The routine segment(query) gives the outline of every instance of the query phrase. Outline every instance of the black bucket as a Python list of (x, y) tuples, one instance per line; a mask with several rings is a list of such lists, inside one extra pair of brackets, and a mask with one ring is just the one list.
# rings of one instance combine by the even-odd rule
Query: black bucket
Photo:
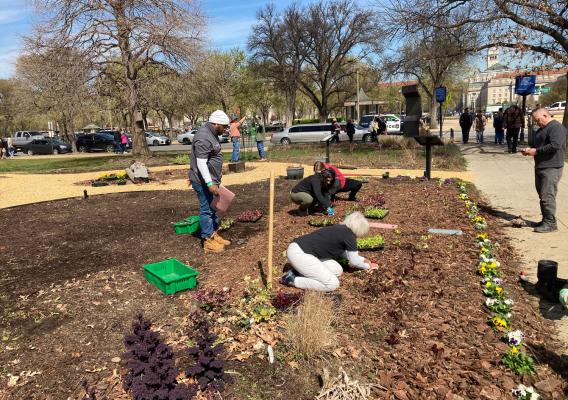
[(558, 302), (559, 283), (557, 277), (558, 263), (552, 260), (539, 260), (538, 264), (537, 275), (538, 280), (535, 287), (538, 293), (551, 302)]

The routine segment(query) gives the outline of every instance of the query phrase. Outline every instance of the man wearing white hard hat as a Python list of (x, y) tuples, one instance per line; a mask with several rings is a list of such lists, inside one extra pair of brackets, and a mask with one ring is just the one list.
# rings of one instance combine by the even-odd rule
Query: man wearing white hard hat
[(189, 177), (192, 187), (196, 191), (199, 203), (200, 227), (204, 250), (210, 252), (222, 252), (225, 246), (230, 245), (230, 241), (223, 239), (217, 232), (219, 225), (219, 219), (215, 211), (210, 205), (214, 196), (218, 194), (221, 181), (223, 158), (219, 141), (217, 136), (223, 133), (229, 124), (229, 117), (222, 110), (217, 110), (210, 115), (209, 120), (196, 133), (192, 141), (192, 150), (190, 164)]

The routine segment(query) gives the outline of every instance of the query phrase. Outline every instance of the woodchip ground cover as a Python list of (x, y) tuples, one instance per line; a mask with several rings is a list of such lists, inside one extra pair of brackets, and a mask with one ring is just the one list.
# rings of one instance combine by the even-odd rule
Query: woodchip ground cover
[[(59, 201), (0, 210), (1, 231), (11, 240), (0, 246), (2, 339), (0, 353), (1, 390), (17, 399), (82, 398), (81, 382), (86, 379), (99, 395), (113, 399), (130, 398), (122, 389), (123, 365), (115, 359), (124, 352), (123, 340), (137, 311), (142, 311), (179, 355), (188, 347), (188, 316), (203, 303), (202, 290), (232, 289), (221, 307), (209, 310), (213, 329), (226, 344), (229, 371), (236, 381), (225, 390), (223, 398), (244, 399), (312, 398), (320, 392), (319, 379), (325, 368), (335, 375), (341, 366), (349, 376), (371, 386), (373, 399), (509, 399), (511, 391), (520, 382), (537, 387), (543, 398), (566, 398), (566, 361), (558, 357), (548, 321), (535, 312), (529, 295), (516, 283), (518, 260), (506, 238), (492, 227), (493, 216), (486, 216), (490, 236), (501, 244), (498, 253), (505, 284), (514, 303), (514, 324), (525, 332), (528, 352), (536, 361), (536, 374), (519, 377), (499, 363), (507, 346), (488, 324), (483, 295), (476, 272), (478, 257), (474, 230), (454, 185), (406, 179), (370, 180), (359, 195), (362, 201), (383, 194), (389, 213), (384, 222), (399, 225), (397, 230), (379, 231), (385, 238), (385, 251), (365, 254), (379, 263), (380, 269), (373, 273), (348, 271), (341, 277), (334, 343), (318, 357), (307, 360), (294, 354), (281, 327), (282, 313), (255, 315), (260, 323), (246, 328), (233, 312), (241, 307), (246, 276), (256, 277), (266, 266), (266, 217), (254, 224), (237, 223), (225, 233), (234, 242), (223, 255), (204, 254), (196, 237), (174, 234), (170, 224), (197, 212), (195, 195), (188, 191), (173, 191), (117, 194)], [(141, 265), (173, 256), (199, 270), (200, 289), (167, 297), (145, 281)], [(298, 216), (287, 197), (294, 181), (278, 180), (277, 185), (274, 244), (276, 278), (287, 261), (282, 253), (293, 238), (316, 229), (307, 223), (313, 216)], [(267, 182), (230, 187), (238, 196), (229, 218), (255, 208), (267, 214)], [(463, 230), (463, 236), (427, 235), (428, 228), (454, 228)], [(337, 220), (354, 204), (341, 199), (336, 205)], [(274, 291), (282, 296), (298, 292), (274, 282)], [(266, 349), (260, 345), (273, 344), (276, 362), (268, 363)], [(177, 362), (184, 367), (191, 361), (182, 355)]]

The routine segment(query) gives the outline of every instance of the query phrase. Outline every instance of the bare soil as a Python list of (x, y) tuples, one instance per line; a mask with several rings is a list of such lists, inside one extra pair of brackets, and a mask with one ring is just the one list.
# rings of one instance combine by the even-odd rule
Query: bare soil
[[(111, 360), (124, 352), (123, 340), (137, 311), (142, 310), (171, 345), (182, 352), (187, 340), (184, 319), (194, 307), (191, 291), (167, 297), (144, 280), (142, 265), (173, 257), (199, 270), (200, 287), (230, 287), (234, 296), (239, 297), (245, 275), (258, 276), (260, 268), (266, 268), (268, 182), (258, 183), (231, 187), (238, 197), (228, 216), (234, 217), (244, 210), (259, 209), (266, 215), (256, 224), (238, 223), (224, 235), (234, 242), (223, 254), (203, 253), (198, 237), (174, 234), (171, 223), (197, 213), (196, 195), (189, 191), (137, 192), (64, 200), (0, 210), (0, 228), (5, 239), (0, 247), (0, 293), (2, 341), (0, 345), (0, 394), (15, 399), (50, 399), (81, 398), (81, 381), (86, 380), (110, 399), (129, 398), (121, 391), (120, 364)], [(551, 324), (535, 311), (534, 299), (516, 283), (518, 260), (506, 238), (496, 229), (497, 219), (489, 214), (490, 235), (501, 244), (499, 255), (505, 277), (505, 285), (515, 303), (513, 325), (527, 334), (531, 354), (537, 359), (537, 374), (520, 379), (498, 364), (506, 346), (486, 323), (488, 315), (482, 306), (484, 300), (475, 271), (477, 260), (474, 232), (453, 185), (417, 181), (372, 179), (362, 190), (360, 197), (382, 192), (390, 212), (383, 222), (400, 225), (397, 231), (372, 231), (385, 235), (385, 251), (364, 254), (378, 262), (381, 269), (371, 274), (349, 271), (341, 278), (336, 345), (318, 359), (309, 361), (292, 359), (284, 343), (276, 346), (277, 362), (273, 365), (255, 355), (243, 362), (231, 361), (228, 367), (237, 380), (222, 398), (245, 399), (312, 399), (319, 391), (318, 378), (324, 366), (334, 373), (342, 366), (352, 378), (377, 385), (373, 397), (384, 399), (510, 399), (510, 389), (520, 382), (540, 386), (542, 398), (567, 399), (568, 362), (551, 337)], [(278, 180), (275, 211), (274, 261), (279, 270), (285, 266), (284, 250), (293, 238), (317, 229), (306, 224), (310, 217), (296, 215), (288, 194), (296, 181)], [(463, 229), (463, 236), (426, 235), (428, 227)], [(338, 200), (336, 210), (340, 217), (356, 203)], [(14, 387), (7, 388), (8, 374), (21, 376)], [(296, 291), (275, 283), (275, 290)]]

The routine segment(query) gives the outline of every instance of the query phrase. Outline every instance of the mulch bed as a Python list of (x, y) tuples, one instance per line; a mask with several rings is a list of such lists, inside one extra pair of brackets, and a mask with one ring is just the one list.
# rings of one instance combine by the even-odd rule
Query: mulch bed
[[(487, 215), (490, 236), (501, 244), (498, 254), (509, 293), (514, 301), (514, 325), (526, 333), (531, 353), (537, 361), (537, 374), (519, 379), (497, 363), (507, 347), (486, 323), (488, 314), (481, 308), (484, 300), (475, 271), (478, 253), (473, 240), (475, 234), (454, 186), (430, 182), (372, 179), (362, 190), (360, 197), (383, 192), (390, 212), (384, 222), (399, 225), (399, 230), (372, 230), (385, 236), (385, 251), (366, 254), (381, 265), (375, 273), (347, 272), (341, 279), (337, 342), (321, 359), (289, 365), (286, 360), (270, 365), (255, 355), (244, 362), (232, 361), (229, 368), (236, 372), (236, 382), (222, 398), (309, 399), (319, 392), (318, 375), (324, 366), (336, 372), (341, 365), (352, 378), (378, 385), (372, 394), (379, 399), (511, 399), (510, 390), (520, 382), (537, 386), (543, 398), (566, 399), (568, 363), (551, 337), (551, 324), (537, 313), (534, 300), (516, 282), (519, 263), (509, 243), (498, 229), (499, 220)], [(196, 196), (190, 191), (124, 193), (52, 202), (0, 210), (3, 234), (6, 239), (0, 247), (0, 307), (0, 321), (3, 336), (0, 349), (0, 395), (10, 393), (13, 398), (42, 399), (81, 398), (81, 381), (88, 380), (101, 394), (113, 399), (129, 397), (121, 392), (120, 365), (111, 361), (124, 351), (123, 339), (137, 310), (142, 310), (166, 339), (175, 343), (184, 337), (184, 319), (192, 308), (192, 291), (167, 297), (145, 281), (141, 265), (173, 257), (199, 270), (200, 287), (230, 287), (237, 297), (245, 275), (256, 276), (266, 265), (267, 217), (254, 224), (238, 223), (223, 235), (235, 242), (222, 254), (204, 254), (196, 237), (174, 234), (171, 223), (197, 213)], [(297, 216), (287, 197), (296, 181), (278, 180), (275, 211), (274, 265), (285, 266), (282, 253), (293, 238), (317, 229), (306, 224), (313, 216)], [(230, 188), (238, 196), (228, 216), (234, 217), (244, 210), (258, 209), (267, 215), (267, 181)], [(462, 229), (464, 236), (427, 235), (427, 228)], [(353, 203), (338, 200), (335, 209), (340, 218)], [(6, 390), (7, 374), (21, 375), (15, 387)], [(275, 290), (295, 291), (275, 284)], [(278, 344), (275, 353), (286, 353)]]

